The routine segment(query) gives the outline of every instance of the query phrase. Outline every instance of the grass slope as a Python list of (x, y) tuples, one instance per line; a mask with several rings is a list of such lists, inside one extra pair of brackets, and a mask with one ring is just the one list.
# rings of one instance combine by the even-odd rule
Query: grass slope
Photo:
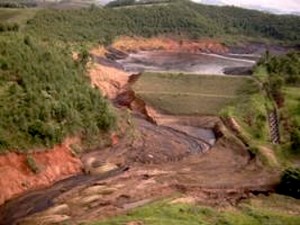
[(288, 86), (284, 87), (285, 100), (285, 104), (288, 110), (292, 116), (294, 121), (296, 121), (296, 124), (300, 124), (300, 87), (293, 87)]
[(92, 223), (92, 225), (112, 225), (131, 224), (130, 222), (135, 222), (139, 221), (141, 223), (131, 223), (133, 224), (154, 225), (237, 225), (299, 225), (300, 216), (299, 200), (277, 195), (273, 195), (269, 197), (259, 197), (246, 201), (235, 207), (226, 208), (221, 210), (208, 207), (185, 204), (171, 204), (169, 200), (151, 204), (129, 212), (125, 215), (105, 221), (101, 222)]
[(170, 114), (181, 115), (201, 114), (202, 115), (217, 115), (222, 109), (235, 101), (240, 93), (241, 87), (245, 86), (248, 83), (252, 84), (253, 80), (249, 77), (206, 75), (180, 74), (144, 73), (133, 87), (136, 93), (149, 104), (162, 111)]
[(284, 151), (287, 152), (292, 153), (290, 156), (299, 160), (300, 160), (300, 87), (294, 86), (295, 87), (290, 86), (286, 86), (283, 88), (284, 98), (284, 106), (281, 110), (282, 119), (281, 124), (281, 128), (282, 140), (284, 149), (290, 151)]

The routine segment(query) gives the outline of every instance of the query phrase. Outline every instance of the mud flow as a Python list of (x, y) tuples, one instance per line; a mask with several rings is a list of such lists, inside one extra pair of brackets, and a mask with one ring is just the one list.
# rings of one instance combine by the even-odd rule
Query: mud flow
[(273, 190), (278, 175), (265, 170), (257, 160), (251, 155), (246, 146), (224, 134), (225, 127), (222, 120), (218, 117), (210, 116), (174, 116), (161, 114), (136, 97), (131, 86), (140, 76), (132, 75), (120, 70), (120, 63), (129, 71), (152, 70), (174, 71), (208, 73), (221, 73), (226, 66), (252, 66), (254, 61), (247, 59), (236, 59), (218, 56), (199, 54), (141, 53), (128, 56), (130, 57), (117, 62), (110, 60), (98, 58), (95, 65), (90, 71), (92, 84), (99, 87), (103, 92), (114, 104), (117, 110), (130, 110), (131, 116), (127, 123), (127, 129), (124, 138), (120, 138), (118, 142), (113, 146), (83, 154), (81, 160), (84, 166), (84, 171), (80, 174), (59, 182), (48, 188), (30, 192), (9, 201), (0, 208), (0, 225), (21, 224), (45, 224), (62, 223), (66, 221), (72, 225), (105, 218), (121, 213), (164, 197), (171, 197), (180, 194), (192, 197), (196, 202), (213, 205), (235, 204), (240, 200), (248, 197), (255, 193), (267, 193)]

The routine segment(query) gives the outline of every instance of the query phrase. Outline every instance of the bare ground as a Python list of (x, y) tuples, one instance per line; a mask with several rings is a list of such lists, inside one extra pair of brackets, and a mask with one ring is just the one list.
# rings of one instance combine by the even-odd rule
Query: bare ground
[[(247, 149), (224, 138), (219, 139), (215, 146), (206, 153), (196, 152), (199, 146), (195, 140), (179, 135), (174, 132), (164, 128), (160, 128), (150, 123), (140, 119), (136, 119), (136, 128), (139, 132), (139, 137), (129, 144), (125, 138), (114, 147), (85, 155), (81, 160), (87, 165), (92, 157), (102, 165), (127, 165), (129, 170), (117, 176), (101, 181), (96, 180), (89, 184), (81, 184), (57, 197), (53, 209), (36, 214), (19, 224), (34, 224), (35, 220), (40, 221), (44, 218), (59, 215), (74, 224), (101, 219), (125, 212), (130, 209), (143, 205), (158, 199), (182, 194), (192, 197), (197, 202), (218, 206), (233, 205), (241, 200), (257, 193), (267, 193), (273, 190), (273, 186), (277, 181), (277, 174), (263, 168), (258, 161), (250, 155)], [(65, 207), (66, 211), (54, 211), (58, 207)]]

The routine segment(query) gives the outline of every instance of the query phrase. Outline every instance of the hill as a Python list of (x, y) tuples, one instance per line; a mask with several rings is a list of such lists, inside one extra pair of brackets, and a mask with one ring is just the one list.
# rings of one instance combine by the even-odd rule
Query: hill
[(203, 5), (185, 1), (176, 1), (172, 3), (153, 5), (150, 7), (100, 8), (92, 7), (87, 9), (55, 11), (53, 10), (43, 10), (38, 12), (35, 17), (28, 21), (25, 31), (37, 36), (41, 36), (45, 39), (56, 39), (64, 41), (79, 42), (77, 41), (97, 42), (104, 44), (109, 44), (117, 37), (121, 35), (138, 36), (148, 37), (160, 35), (174, 35), (181, 38), (186, 37), (196, 39), (205, 37), (214, 38), (229, 42), (236, 40), (241, 41), (241, 40), (274, 41), (291, 44), (297, 44), (300, 40), (300, 17), (283, 15), (281, 16), (233, 7), (220, 7)]
[(139, 0), (141, 1), (133, 0), (114, 0), (116, 1), (111, 1), (105, 6), (110, 7), (116, 7), (133, 6), (149, 5), (158, 4), (171, 3), (176, 1), (178, 0)]
[(87, 7), (93, 5), (99, 5), (98, 1), (94, 0), (0, 0), (0, 7), (9, 8), (50, 8), (67, 9), (80, 8)]

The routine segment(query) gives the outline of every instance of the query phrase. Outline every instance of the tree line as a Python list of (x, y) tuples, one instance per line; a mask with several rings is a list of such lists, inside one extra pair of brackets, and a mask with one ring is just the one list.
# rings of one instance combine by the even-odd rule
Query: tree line
[(86, 9), (72, 10), (42, 10), (32, 19), (28, 23), (26, 27), (27, 31), (38, 36), (42, 36), (46, 39), (57, 39), (65, 41), (96, 41), (102, 44), (109, 44), (117, 37), (121, 35), (134, 35), (146, 37), (161, 35), (168, 35), (192, 38), (212, 37), (216, 38), (233, 37), (249, 37), (257, 40), (266, 39), (296, 44), (300, 42), (300, 17), (289, 15), (273, 15), (267, 13), (233, 7), (220, 7), (197, 4), (189, 1), (175, 1), (168, 4), (159, 4), (146, 7), (104, 8), (91, 7)]

